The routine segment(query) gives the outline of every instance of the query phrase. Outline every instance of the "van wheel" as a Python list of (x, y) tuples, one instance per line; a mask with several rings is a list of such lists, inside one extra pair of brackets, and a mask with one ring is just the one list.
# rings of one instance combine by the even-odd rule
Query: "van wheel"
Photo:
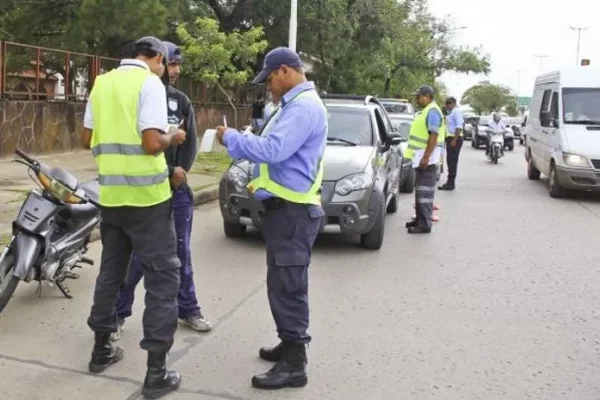
[(539, 180), (541, 174), (539, 170), (534, 166), (533, 162), (533, 158), (529, 154), (529, 159), (527, 163), (527, 175), (530, 180)]
[(386, 201), (385, 196), (382, 196), (379, 207), (378, 213), (374, 224), (372, 228), (368, 233), (361, 235), (360, 245), (365, 249), (374, 250), (379, 250), (382, 246), (384, 236), (385, 226), (385, 219)]
[(227, 237), (241, 237), (245, 235), (247, 228), (247, 226), (242, 224), (232, 223), (224, 221), (223, 225), (224, 229), (224, 232)]
[(555, 198), (561, 198), (565, 197), (566, 192), (564, 188), (560, 184), (558, 181), (556, 171), (556, 167), (554, 163), (552, 163), (551, 168), (549, 180), (549, 193), (550, 197)]

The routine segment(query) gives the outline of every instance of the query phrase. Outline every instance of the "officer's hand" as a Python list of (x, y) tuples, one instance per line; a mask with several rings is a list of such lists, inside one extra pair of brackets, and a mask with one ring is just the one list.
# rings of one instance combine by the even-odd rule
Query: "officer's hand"
[(422, 156), (424, 157), (420, 160), (419, 167), (419, 168), (424, 169), (428, 168), (429, 164), (429, 157)]
[(223, 145), (224, 145), (223, 141), (223, 137), (225, 133), (229, 128), (224, 126), (217, 126), (216, 129), (216, 134), (220, 144)]
[(175, 167), (173, 173), (170, 178), (171, 185), (175, 188), (178, 188), (183, 183), (186, 181), (186, 173), (184, 169), (180, 167)]
[(185, 131), (181, 129), (176, 129), (178, 130), (174, 133), (173, 134), (172, 140), (172, 144), (179, 145), (185, 141), (187, 135)]

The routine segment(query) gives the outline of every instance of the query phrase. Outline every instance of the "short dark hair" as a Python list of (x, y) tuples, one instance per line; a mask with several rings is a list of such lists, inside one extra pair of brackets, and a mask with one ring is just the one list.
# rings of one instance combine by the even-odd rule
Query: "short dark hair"
[(448, 97), (445, 102), (445, 104), (456, 104), (457, 102), (455, 98), (453, 97)]

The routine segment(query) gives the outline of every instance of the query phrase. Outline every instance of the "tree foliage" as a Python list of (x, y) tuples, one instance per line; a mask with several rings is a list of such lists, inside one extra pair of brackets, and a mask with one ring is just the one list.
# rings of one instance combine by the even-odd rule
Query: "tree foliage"
[[(489, 73), (489, 59), (480, 49), (453, 46), (453, 30), (448, 22), (433, 17), (425, 0), (303, 0), (299, 6), (297, 48), (304, 55), (316, 61), (310, 77), (316, 81), (319, 88), (327, 92), (386, 95), (406, 97), (421, 84), (437, 85), (437, 80), (443, 72)], [(223, 33), (241, 35), (261, 27), (269, 47), (261, 51), (256, 59), (245, 62), (233, 56), (233, 69), (224, 70), (223, 79), (235, 78), (237, 71), (247, 72), (250, 66), (255, 72), (260, 68), (265, 51), (288, 43), (289, 3), (278, 0), (59, 0), (29, 1), (1, 0), (0, 8), (0, 38), (24, 43), (113, 57), (122, 57), (134, 39), (149, 34), (177, 42), (181, 42), (177, 27), (184, 25), (190, 30), (197, 29), (195, 22), (198, 17), (214, 19)], [(215, 79), (210, 73), (202, 79)]]
[(515, 97), (509, 88), (501, 85), (496, 85), (492, 84), (488, 81), (483, 81), (471, 87), (463, 94), (461, 103), (470, 105), (477, 114), (489, 113), (502, 110), (505, 107), (512, 107), (515, 101)]

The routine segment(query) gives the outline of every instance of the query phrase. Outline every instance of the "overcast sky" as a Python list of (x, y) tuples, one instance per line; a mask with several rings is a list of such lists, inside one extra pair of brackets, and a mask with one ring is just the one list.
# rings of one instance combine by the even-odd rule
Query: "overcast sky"
[[(521, 96), (531, 96), (535, 78), (539, 73), (575, 65), (577, 42), (577, 32), (570, 30), (570, 26), (590, 27), (587, 31), (582, 31), (581, 35), (580, 58), (589, 58), (592, 66), (600, 66), (600, 20), (598, 16), (600, 5), (594, 6), (593, 0), (573, 0), (552, 2), (539, 0), (505, 0), (501, 1), (479, 0), (429, 0), (430, 8), (437, 17), (449, 17), (455, 27), (467, 27), (455, 32), (455, 42), (460, 45), (481, 46), (484, 52), (490, 54), (491, 72), (488, 77), (462, 74), (446, 73), (441, 78), (448, 87), (450, 94), (458, 98), (471, 86), (482, 80), (487, 79), (496, 84), (504, 84), (518, 91)], [(543, 60), (540, 69), (540, 59), (534, 55), (548, 55)], [(521, 70), (519, 83), (519, 74), (516, 70)]]

